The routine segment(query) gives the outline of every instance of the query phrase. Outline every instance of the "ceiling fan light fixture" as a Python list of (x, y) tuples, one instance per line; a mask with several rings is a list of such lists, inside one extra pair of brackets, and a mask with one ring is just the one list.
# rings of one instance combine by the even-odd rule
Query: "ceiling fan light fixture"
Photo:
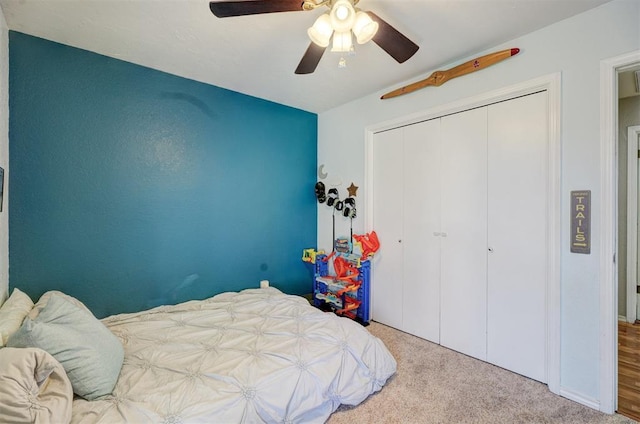
[(313, 11), (320, 8), (327, 7), (326, 13), (318, 17), (313, 25), (306, 31), (311, 40), (295, 71), (296, 74), (309, 74), (314, 72), (329, 44), (334, 39), (332, 50), (349, 54), (355, 52), (353, 37), (362, 44), (372, 40), (398, 63), (403, 63), (414, 55), (420, 47), (372, 11), (360, 13), (360, 9), (356, 7), (361, 0), (211, 0), (208, 5), (212, 13), (219, 18), (276, 13), (280, 12)]
[(326, 47), (329, 45), (330, 41), (333, 31), (330, 18), (328, 14), (323, 14), (316, 20), (312, 27), (308, 29), (307, 33), (312, 42), (321, 47)]
[(379, 27), (379, 24), (371, 19), (371, 17), (366, 13), (361, 11), (357, 11), (356, 18), (352, 30), (357, 40), (358, 44), (365, 44), (373, 38), (377, 32)]
[(337, 0), (333, 5), (330, 14), (331, 25), (336, 32), (343, 32), (350, 31), (353, 26), (356, 19), (356, 12), (350, 0)]
[(353, 48), (352, 37), (350, 31), (346, 31), (340, 32), (336, 31), (333, 36), (333, 42), (331, 52), (350, 52)]

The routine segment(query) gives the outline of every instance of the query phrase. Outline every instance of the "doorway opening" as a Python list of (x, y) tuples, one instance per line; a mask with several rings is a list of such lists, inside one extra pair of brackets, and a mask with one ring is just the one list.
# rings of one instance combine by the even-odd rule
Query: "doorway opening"
[(619, 315), (618, 330), (618, 358), (617, 411), (621, 414), (640, 421), (640, 326), (637, 322), (638, 270), (639, 263), (638, 252), (638, 194), (639, 187), (638, 172), (640, 161), (639, 147), (640, 129), (640, 65), (631, 69), (618, 73), (618, 166), (619, 170), (618, 191), (619, 195), (618, 234), (619, 261), (618, 266), (619, 289), (618, 298)]
[[(640, 149), (640, 91), (632, 97), (622, 97), (623, 93), (619, 90), (620, 106), (620, 115), (635, 116), (638, 125), (627, 126), (625, 116), (620, 116), (619, 133), (623, 137), (626, 129), (626, 138), (619, 141), (619, 170), (623, 170), (626, 162), (626, 188), (622, 188), (625, 184), (624, 172), (619, 172), (619, 250), (620, 254), (619, 269), (619, 319), (633, 325), (638, 318), (638, 269), (640, 265), (638, 243), (640, 238), (638, 232), (639, 195), (640, 186), (639, 181)], [(637, 70), (627, 71), (619, 76), (634, 74)], [(623, 156), (625, 152), (623, 148), (626, 143), (626, 160)], [(626, 199), (626, 208), (623, 204)], [(623, 227), (626, 221), (626, 229)]]
[[(622, 258), (618, 242), (621, 237), (619, 231), (623, 225), (618, 213), (620, 207), (618, 203), (622, 195), (626, 199), (626, 187), (622, 187), (618, 173), (620, 169), (619, 131), (621, 130), (619, 122), (619, 80), (622, 73), (640, 68), (640, 51), (636, 51), (601, 62), (601, 206), (601, 223), (602, 231), (600, 257), (601, 282), (600, 291), (601, 306), (600, 329), (601, 338), (600, 347), (600, 410), (611, 414), (618, 410), (619, 379), (618, 374), (618, 321), (622, 307), (618, 297), (620, 292), (624, 292), (624, 318), (626, 322), (626, 267), (624, 271), (624, 287), (620, 287), (622, 271), (618, 268), (618, 263)], [(625, 157), (628, 150), (625, 145)], [(626, 220), (624, 225), (626, 233)]]

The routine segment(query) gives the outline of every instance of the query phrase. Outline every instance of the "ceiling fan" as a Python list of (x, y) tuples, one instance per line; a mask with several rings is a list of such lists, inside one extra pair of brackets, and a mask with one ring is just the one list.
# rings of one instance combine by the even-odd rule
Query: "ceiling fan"
[(372, 40), (399, 63), (403, 63), (415, 54), (420, 47), (389, 24), (372, 12), (364, 12), (355, 8), (360, 0), (230, 0), (228, 1), (210, 1), (210, 9), (214, 15), (220, 18), (269, 13), (299, 11), (310, 11), (323, 6), (329, 7), (329, 11), (317, 18), (313, 26), (308, 29), (308, 35), (312, 41), (303, 56), (294, 73), (299, 74), (308, 74), (314, 72), (328, 45), (332, 42), (331, 52), (348, 52), (353, 51), (353, 37), (360, 45)]

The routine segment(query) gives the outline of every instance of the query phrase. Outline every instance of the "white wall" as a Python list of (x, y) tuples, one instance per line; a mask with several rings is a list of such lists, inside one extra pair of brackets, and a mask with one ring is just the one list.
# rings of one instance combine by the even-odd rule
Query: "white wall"
[(8, 188), (9, 154), (8, 130), (9, 126), (9, 107), (8, 86), (9, 70), (8, 29), (1, 7), (0, 10), (0, 165), (4, 170), (5, 175), (4, 190), (3, 210), (0, 214), (0, 305), (7, 295), (8, 289), (8, 215)]
[[(562, 73), (562, 139), (561, 282), (561, 389), (590, 404), (597, 405), (599, 396), (599, 244), (600, 154), (599, 123), (600, 61), (635, 50), (640, 49), (640, 3), (636, 0), (615, 0), (602, 6), (499, 46), (477, 53), (473, 57), (516, 46), (522, 50), (518, 55), (487, 69), (453, 80), (440, 87), (430, 87), (395, 99), (379, 100), (380, 95), (405, 84), (401, 83), (319, 115), (318, 164), (324, 164), (329, 176), (326, 180), (341, 179), (340, 197), (346, 197), (346, 188), (352, 181), (360, 187), (357, 198), (360, 209), (364, 204), (364, 135), (366, 127), (388, 121), (521, 82), (558, 72)], [(569, 253), (569, 198), (570, 190), (592, 190), (592, 247), (590, 255)], [(331, 249), (331, 212), (325, 205), (319, 205), (318, 222), (318, 248)], [(348, 220), (337, 216), (336, 235), (348, 235)], [(362, 209), (354, 223), (354, 232), (361, 233), (365, 230)], [(431, 69), (406, 84), (424, 78), (437, 69)], [(444, 65), (439, 69), (446, 69), (458, 63)], [(429, 49), (427, 43), (420, 48)]]

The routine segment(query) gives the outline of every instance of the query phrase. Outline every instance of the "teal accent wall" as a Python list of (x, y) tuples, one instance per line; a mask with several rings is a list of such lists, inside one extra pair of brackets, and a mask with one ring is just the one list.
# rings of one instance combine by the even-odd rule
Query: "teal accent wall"
[(83, 301), (98, 317), (209, 296), (222, 292), (258, 286), (261, 279), (269, 279), (272, 285), (288, 293), (301, 294), (311, 292), (312, 272), (301, 259), (302, 249), (315, 246), (317, 213), (314, 191), (317, 156), (317, 115), (311, 113), (12, 31), (9, 35), (9, 51), (11, 206), (9, 213), (9, 284), (28, 293), (35, 301), (46, 290), (59, 289)]

